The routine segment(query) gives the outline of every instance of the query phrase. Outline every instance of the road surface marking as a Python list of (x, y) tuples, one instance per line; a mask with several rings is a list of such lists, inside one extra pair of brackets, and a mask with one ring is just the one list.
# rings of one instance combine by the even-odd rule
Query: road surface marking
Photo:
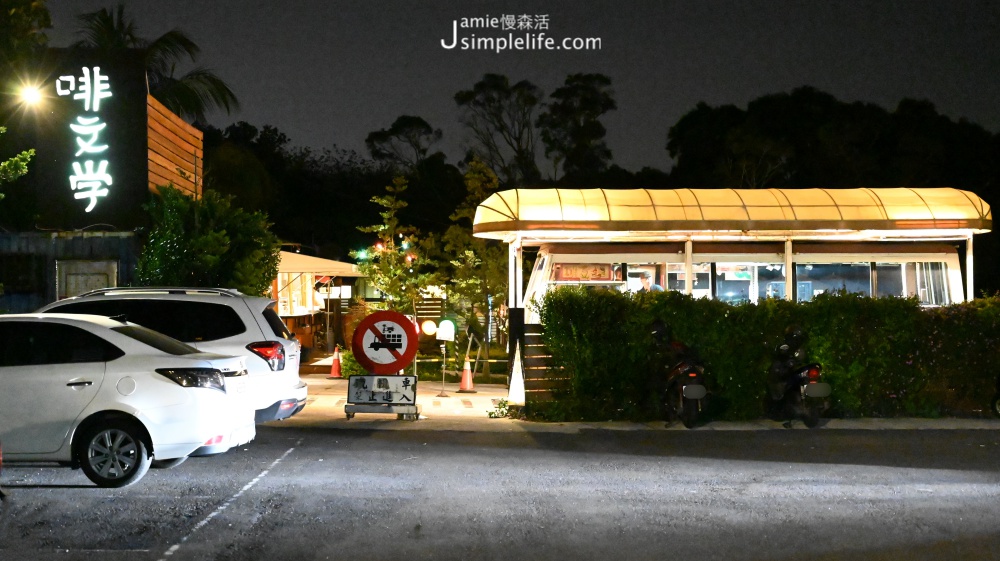
[[(228, 508), (231, 504), (257, 483), (263, 478), (295, 449), (294, 445), (293, 447), (289, 449), (280, 457), (270, 464), (267, 468), (219, 507), (202, 520), (186, 535), (177, 543), (170, 547), (159, 561), (164, 561), (178, 551), (182, 545), (188, 541), (191, 536)], [(302, 441), (298, 441), (295, 446), (299, 445)]]

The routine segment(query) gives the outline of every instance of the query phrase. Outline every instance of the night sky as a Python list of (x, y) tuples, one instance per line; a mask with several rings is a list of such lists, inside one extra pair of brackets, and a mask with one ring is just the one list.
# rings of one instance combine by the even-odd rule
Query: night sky
[[(222, 127), (241, 119), (259, 127), (270, 123), (289, 136), (293, 145), (321, 149), (335, 146), (365, 152), (363, 141), (368, 132), (388, 127), (401, 114), (419, 115), (445, 133), (439, 148), (455, 163), (467, 142), (452, 95), (470, 87), (486, 73), (504, 73), (514, 81), (528, 79), (550, 94), (571, 73), (602, 73), (611, 77), (619, 109), (604, 118), (615, 163), (634, 172), (646, 166), (667, 170), (672, 165), (665, 149), (667, 129), (699, 102), (742, 106), (759, 96), (809, 85), (847, 102), (866, 101), (893, 110), (901, 98), (927, 99), (951, 119), (964, 118), (997, 133), (1000, 126), (1000, 3), (987, 1), (736, 1), (700, 0), (668, 1), (478, 1), (202, 0), (138, 0), (125, 2), (143, 36), (151, 38), (175, 27), (183, 30), (203, 49), (199, 64), (210, 67), (232, 87), (243, 107), (235, 115), (213, 115), (212, 124)], [(451, 43), (453, 19), (510, 15), (547, 16), (549, 38), (600, 38), (600, 51), (476, 51), (442, 48), (442, 40)], [(48, 3), (54, 28), (49, 31), (50, 46), (66, 46), (76, 38), (76, 14), (114, 5), (114, 0), (53, 0)], [(496, 29), (459, 30), (460, 36), (505, 37), (509, 32)]]

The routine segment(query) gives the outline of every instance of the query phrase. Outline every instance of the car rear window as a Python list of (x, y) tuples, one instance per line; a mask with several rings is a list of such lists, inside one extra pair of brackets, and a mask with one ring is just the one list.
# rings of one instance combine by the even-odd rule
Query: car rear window
[(292, 339), (292, 333), (287, 327), (273, 308), (274, 307), (268, 307), (263, 311), (263, 315), (275, 336), (287, 339)]
[(122, 316), (118, 318), (141, 325), (187, 343), (194, 343), (217, 340), (235, 336), (245, 332), (246, 328), (238, 313), (229, 306), (207, 302), (158, 299), (126, 299), (100, 300), (97, 297), (64, 304), (47, 310), (49, 312), (102, 315), (107, 317)]
[(115, 327), (111, 329), (118, 333), (122, 334), (163, 352), (173, 355), (185, 355), (199, 352), (198, 350), (182, 342), (150, 329), (137, 325), (126, 325), (128, 326)]

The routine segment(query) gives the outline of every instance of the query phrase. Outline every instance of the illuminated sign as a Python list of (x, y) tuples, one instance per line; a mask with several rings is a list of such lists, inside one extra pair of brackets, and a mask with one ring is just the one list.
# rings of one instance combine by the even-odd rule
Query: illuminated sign
[(107, 154), (109, 146), (101, 143), (100, 139), (107, 126), (99, 114), (101, 100), (112, 97), (108, 76), (101, 74), (100, 66), (82, 67), (80, 76), (60, 76), (56, 82), (56, 91), (59, 96), (72, 96), (72, 100), (82, 100), (84, 114), (77, 115), (75, 121), (68, 126), (76, 135), (75, 139), (77, 149), (74, 155), (77, 159), (71, 163), (73, 172), (69, 177), (69, 183), (75, 199), (89, 199), (85, 212), (90, 212), (95, 208), (99, 197), (105, 197), (110, 193), (108, 188), (113, 182), (113, 178), (109, 171), (109, 159), (96, 159)]
[(25, 80), (39, 85), (45, 94), (43, 103), (28, 109), (0, 95), (0, 123), (10, 123), (7, 134), (0, 138), (3, 147), (35, 148), (36, 152), (28, 173), (5, 191), (6, 197), (0, 207), (0, 228), (10, 231), (101, 229), (106, 230), (130, 230), (148, 226), (149, 216), (142, 208), (150, 199), (149, 127), (148, 98), (144, 52), (137, 48), (111, 54), (89, 49), (48, 49), (43, 51)]

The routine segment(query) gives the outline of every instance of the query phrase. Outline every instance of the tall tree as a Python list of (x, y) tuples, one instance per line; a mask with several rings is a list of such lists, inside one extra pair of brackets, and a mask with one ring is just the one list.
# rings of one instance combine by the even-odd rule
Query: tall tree
[(207, 189), (200, 200), (191, 199), (168, 185), (160, 189), (161, 197), (155, 198), (146, 206), (153, 223), (136, 267), (137, 284), (141, 286), (169, 286), (232, 287), (250, 295), (263, 295), (268, 291), (277, 273), (280, 256), (280, 241), (271, 231), (265, 214), (257, 212), (247, 212), (232, 205), (232, 198)]
[(111, 55), (124, 49), (145, 49), (145, 61), (150, 93), (170, 110), (188, 120), (206, 122), (206, 113), (213, 110), (223, 110), (228, 114), (239, 108), (238, 100), (228, 85), (212, 71), (203, 67), (197, 67), (182, 75), (176, 75), (177, 67), (187, 59), (192, 63), (196, 63), (201, 49), (182, 31), (174, 29), (152, 40), (140, 37), (137, 25), (126, 13), (124, 4), (119, 4), (115, 9), (106, 8), (78, 16), (81, 25), (78, 35), (83, 37), (73, 47), (97, 49)]
[[(464, 177), (466, 196), (451, 216), (453, 223), (443, 237), (443, 248), (452, 287), (459, 299), (470, 305), (462, 311), (469, 325), (475, 323), (475, 311), (484, 312), (489, 309), (489, 297), (494, 296), (500, 301), (507, 292), (507, 246), (496, 241), (475, 237), (471, 234), (477, 206), (499, 188), (499, 180), (490, 168), (480, 160), (474, 159), (469, 165)], [(493, 322), (499, 326), (505, 325), (498, 305), (493, 311)]]
[(462, 111), (462, 122), (472, 134), (475, 141), (474, 152), (488, 165), (500, 175), (504, 186), (510, 188), (540, 180), (540, 174), (536, 161), (534, 119), (544, 93), (538, 87), (526, 80), (512, 85), (507, 77), (499, 74), (487, 74), (470, 89), (455, 93), (454, 99)]
[(411, 313), (416, 317), (416, 304), (425, 288), (435, 283), (438, 277), (432, 267), (423, 266), (421, 255), (418, 250), (419, 232), (412, 227), (401, 223), (398, 213), (408, 205), (402, 197), (409, 185), (405, 177), (395, 177), (391, 185), (385, 187), (386, 194), (373, 197), (371, 201), (381, 207), (381, 223), (358, 228), (359, 231), (377, 234), (377, 241), (365, 250), (351, 252), (351, 256), (357, 260), (359, 269), (379, 291), (385, 295), (387, 304), (390, 309)]
[(443, 137), (441, 129), (435, 129), (426, 121), (419, 116), (402, 115), (396, 119), (388, 129), (370, 132), (364, 141), (372, 157), (377, 160), (388, 161), (407, 169), (411, 169), (427, 156), (429, 148)]
[(679, 121), (669, 129), (666, 149), (675, 163), (670, 174), (671, 183), (678, 187), (694, 187), (707, 188), (727, 186), (724, 177), (723, 166), (720, 162), (720, 155), (727, 154), (727, 138), (731, 130), (740, 125), (745, 117), (744, 112), (733, 105), (727, 105), (714, 108), (700, 101), (696, 107), (681, 117)]
[(563, 86), (555, 90), (550, 96), (553, 101), (547, 104), (537, 121), (545, 148), (545, 156), (553, 159), (557, 173), (561, 165), (564, 174), (570, 177), (591, 176), (607, 169), (612, 153), (603, 140), (607, 131), (599, 119), (607, 112), (616, 109), (610, 78), (601, 74), (573, 74), (566, 78)]

